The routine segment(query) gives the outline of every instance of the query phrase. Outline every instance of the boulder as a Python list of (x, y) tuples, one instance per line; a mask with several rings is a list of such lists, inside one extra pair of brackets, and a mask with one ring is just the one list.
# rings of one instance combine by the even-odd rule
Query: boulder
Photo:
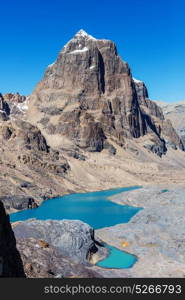
[(20, 223), (14, 228), (14, 232), (17, 239), (25, 239), (32, 238), (46, 241), (50, 245), (54, 246), (59, 252), (62, 256), (71, 258), (72, 261), (76, 263), (87, 263), (89, 254), (90, 253), (98, 250), (95, 243), (94, 236), (94, 230), (87, 224), (81, 221), (77, 220), (63, 220), (59, 221), (49, 220), (43, 221), (32, 219)]
[(54, 246), (50, 245), (46, 242), (42, 241), (42, 245), (39, 240), (32, 238), (25, 239), (17, 239), (17, 246), (20, 252), (24, 266), (25, 273), (28, 278), (70, 278), (76, 277), (76, 278), (80, 277), (84, 278), (103, 277), (103, 276), (91, 268), (86, 266), (83, 264), (75, 263), (68, 258), (61, 255), (61, 254)]

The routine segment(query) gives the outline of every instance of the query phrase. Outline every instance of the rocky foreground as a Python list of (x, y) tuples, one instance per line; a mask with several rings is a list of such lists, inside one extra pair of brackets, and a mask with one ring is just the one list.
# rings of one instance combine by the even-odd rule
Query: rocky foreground
[(98, 258), (106, 257), (108, 251), (99, 242), (95, 240), (94, 231), (89, 225), (77, 220), (78, 221), (63, 220), (65, 221), (44, 221), (30, 220), (23, 222), (18, 222), (13, 224), (13, 231), (8, 217), (2, 204), (0, 201), (0, 277), (17, 277), (40, 278), (84, 277), (103, 277), (102, 273), (92, 269), (90, 262), (92, 256), (98, 252)]
[(0, 277), (16, 277), (39, 278), (82, 278), (121, 277), (126, 277), (130, 276), (126, 270), (118, 271), (115, 269), (104, 269), (93, 265), (99, 260), (105, 258), (108, 254), (108, 250), (103, 245), (100, 239), (95, 236), (94, 231), (89, 225), (77, 220), (49, 221), (39, 221), (34, 219), (22, 222), (13, 223), (11, 228), (9, 220), (2, 203), (0, 203)]
[(90, 262), (92, 256), (97, 252), (99, 258), (106, 257), (107, 253), (107, 249), (102, 246), (99, 242), (95, 240), (94, 231), (89, 225), (78, 220), (73, 220), (51, 221), (53, 220), (42, 221), (31, 219), (33, 220), (24, 221), (14, 225), (14, 232), (17, 242), (17, 247), (21, 255), (26, 275), (29, 277), (52, 277), (56, 278), (69, 277), (102, 277), (101, 272), (99, 273), (92, 269)]
[(184, 214), (185, 208), (185, 188), (173, 188), (169, 187), (165, 188), (155, 187), (146, 187), (139, 190), (135, 190), (117, 195), (113, 196), (110, 200), (123, 205), (130, 205), (144, 208), (134, 216), (128, 224), (119, 224), (115, 226), (101, 229), (96, 231), (97, 236), (110, 244), (121, 249), (136, 255), (139, 259), (134, 266), (128, 270), (128, 275), (134, 277), (185, 277), (185, 218)]

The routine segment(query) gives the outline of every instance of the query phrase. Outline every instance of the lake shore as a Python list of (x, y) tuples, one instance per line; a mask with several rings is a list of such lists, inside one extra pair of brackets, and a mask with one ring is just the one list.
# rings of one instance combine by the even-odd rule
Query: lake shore
[(131, 269), (123, 271), (116, 270), (118, 278), (125, 273), (128, 277), (185, 277), (185, 219), (184, 215), (185, 203), (184, 198), (185, 192), (185, 188), (180, 187), (174, 188), (154, 186), (147, 186), (138, 190), (122, 193), (111, 197), (111, 201), (124, 205), (143, 207), (144, 209), (140, 211), (126, 224), (118, 224), (114, 226), (96, 230), (96, 235), (105, 242), (113, 246), (138, 256), (138, 260), (134, 266)]
[(127, 191), (109, 197), (109, 200), (121, 205), (126, 205), (139, 208), (143, 208), (127, 223), (120, 222), (120, 224), (95, 230), (95, 237), (110, 245), (134, 255), (137, 257), (137, 261), (131, 269), (106, 269), (95, 265), (88, 268), (97, 274), (104, 277), (185, 277), (185, 240), (184, 236), (185, 228), (185, 219), (184, 214), (185, 202), (184, 200), (185, 188), (181, 187), (162, 186), (146, 186), (139, 189)]

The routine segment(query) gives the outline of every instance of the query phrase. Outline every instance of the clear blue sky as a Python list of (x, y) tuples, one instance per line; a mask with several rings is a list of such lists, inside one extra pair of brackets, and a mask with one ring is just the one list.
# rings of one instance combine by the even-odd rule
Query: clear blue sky
[(77, 0), (29, 0), (5, 0), (0, 2), (0, 92), (19, 92), (25, 94), (30, 94), (36, 84), (42, 77), (46, 66), (54, 61), (58, 53), (66, 42), (81, 28), (97, 38), (105, 38), (113, 40), (117, 45), (119, 53), (123, 59), (129, 63), (134, 77), (144, 81), (148, 87), (150, 98), (167, 102), (185, 100), (185, 0)]

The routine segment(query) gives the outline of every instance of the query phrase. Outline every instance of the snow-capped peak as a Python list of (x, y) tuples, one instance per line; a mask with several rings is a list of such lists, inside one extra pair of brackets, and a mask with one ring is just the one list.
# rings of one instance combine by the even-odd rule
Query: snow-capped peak
[(94, 38), (94, 37), (90, 35), (82, 29), (80, 30), (79, 30), (71, 40), (69, 40), (67, 44), (63, 47), (62, 52), (65, 53), (68, 49), (71, 43), (77, 43), (78, 47), (78, 51), (76, 50), (75, 50), (71, 53), (80, 52), (87, 51), (86, 47), (85, 46), (82, 50), (81, 47), (83, 43), (81, 45), (81, 43), (84, 39), (85, 41), (92, 40), (96, 41), (98, 40)]
[(89, 35), (87, 32), (82, 29), (80, 30), (76, 33), (75, 37), (87, 37), (85, 38), (96, 40), (93, 36)]
[(142, 81), (137, 79), (133, 77), (134, 82), (137, 83), (144, 83)]

